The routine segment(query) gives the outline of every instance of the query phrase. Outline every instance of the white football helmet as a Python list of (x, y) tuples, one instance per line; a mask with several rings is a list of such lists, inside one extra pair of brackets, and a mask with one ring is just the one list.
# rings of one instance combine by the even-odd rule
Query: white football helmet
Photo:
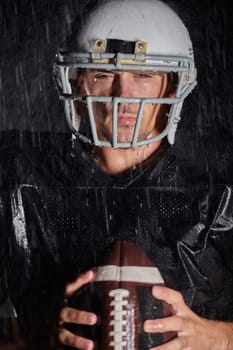
[[(74, 134), (83, 140), (101, 147), (128, 148), (149, 144), (167, 137), (170, 144), (174, 144), (175, 134), (180, 115), (183, 102), (196, 85), (196, 70), (194, 61), (192, 43), (188, 32), (184, 24), (174, 10), (159, 0), (111, 0), (104, 3), (89, 14), (85, 24), (77, 35), (76, 46), (71, 53), (60, 49), (57, 53), (54, 68), (54, 74), (60, 97), (64, 102), (66, 119)], [(129, 98), (118, 96), (101, 96), (83, 95), (73, 89), (73, 82), (77, 79), (77, 75), (80, 69), (92, 69), (128, 71), (136, 70), (171, 73), (177, 77), (176, 90), (173, 97), (153, 98)], [(165, 104), (170, 105), (166, 126), (159, 135), (141, 140), (138, 136), (145, 104)], [(118, 107), (120, 103), (136, 103), (140, 105), (132, 139), (130, 142), (119, 142), (117, 135), (117, 119)], [(94, 102), (107, 103), (112, 102), (112, 142), (100, 140), (97, 133), (93, 106)], [(82, 120), (88, 113), (78, 112), (77, 104), (86, 103), (90, 122), (91, 135), (82, 130)]]

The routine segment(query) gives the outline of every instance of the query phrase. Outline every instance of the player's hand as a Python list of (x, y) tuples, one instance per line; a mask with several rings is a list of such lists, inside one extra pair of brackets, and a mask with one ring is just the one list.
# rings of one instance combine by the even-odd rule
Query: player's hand
[(171, 331), (177, 332), (177, 337), (163, 345), (158, 346), (152, 349), (161, 350), (228, 350), (233, 349), (233, 324), (217, 321), (208, 320), (200, 317), (193, 312), (185, 303), (181, 293), (165, 287), (156, 286), (152, 288), (152, 293), (155, 298), (171, 304), (174, 310), (174, 315), (166, 318), (150, 320), (145, 321), (144, 326), (144, 332), (161, 333)]
[[(91, 350), (95, 347), (93, 341), (79, 336), (75, 335), (66, 329), (64, 327), (64, 323), (71, 323), (87, 325), (92, 325), (96, 324), (97, 320), (97, 316), (93, 313), (82, 311), (73, 308), (67, 307), (62, 308), (60, 313), (59, 330), (58, 337), (60, 342), (64, 345), (71, 346), (78, 349), (83, 350)], [(68, 299), (79, 289), (84, 285), (93, 281), (95, 277), (94, 271), (89, 271), (85, 273), (77, 277), (77, 278), (74, 282), (67, 284), (65, 291), (65, 297)]]

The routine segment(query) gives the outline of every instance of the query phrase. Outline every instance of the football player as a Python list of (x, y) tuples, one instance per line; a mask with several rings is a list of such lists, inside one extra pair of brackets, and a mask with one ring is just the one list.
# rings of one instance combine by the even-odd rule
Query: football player
[[(187, 29), (182, 21), (172, 9), (159, 0), (125, 1), (107, 1), (97, 7), (87, 18), (81, 30), (70, 39), (70, 51), (59, 50), (54, 70), (60, 97), (64, 102), (66, 119), (73, 133), (73, 139), (89, 145), (89, 153), (92, 159), (90, 170), (94, 175), (96, 184), (105, 182), (107, 186), (119, 186), (128, 187), (133, 184), (159, 186), (175, 186), (179, 184), (178, 171), (173, 159), (173, 150), (171, 146), (175, 141), (176, 131), (185, 98), (190, 94), (197, 84), (195, 64), (192, 43)], [(214, 295), (210, 280), (215, 268), (202, 270), (201, 264), (211, 260), (212, 250), (207, 242), (208, 235), (200, 225), (190, 233), (194, 241), (196, 233), (201, 231), (205, 238), (203, 245), (197, 240), (194, 244), (183, 236), (183, 244), (187, 243), (185, 252), (176, 247), (179, 257), (178, 264), (183, 263), (193, 289), (193, 300), (189, 299), (183, 290), (155, 286), (152, 291), (154, 297), (173, 305), (175, 315), (167, 318), (149, 319), (144, 322), (144, 331), (154, 333), (173, 331), (177, 332), (177, 337), (167, 343), (156, 347), (157, 350), (229, 350), (233, 348), (233, 324), (222, 321), (231, 319), (226, 315), (218, 316), (217, 310), (211, 312), (206, 305), (220, 296), (224, 290)], [(65, 306), (61, 311), (59, 337), (61, 343), (80, 349), (90, 350), (94, 348), (93, 341), (73, 333), (65, 328), (66, 322), (93, 326), (97, 321), (97, 315)], [(79, 276), (73, 283), (67, 284), (65, 297), (70, 298), (78, 289), (94, 280), (94, 273), (90, 271)], [(232, 296), (224, 300), (225, 306), (232, 304)], [(202, 295), (202, 288), (206, 282), (209, 286)], [(202, 258), (208, 250), (211, 255), (207, 258)], [(193, 272), (200, 269), (196, 280)], [(190, 248), (194, 254), (187, 254)]]

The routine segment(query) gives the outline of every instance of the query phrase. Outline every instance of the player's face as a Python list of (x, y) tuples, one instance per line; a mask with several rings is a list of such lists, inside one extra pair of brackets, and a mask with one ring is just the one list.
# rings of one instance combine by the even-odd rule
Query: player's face
[[(86, 70), (82, 79), (82, 84), (87, 95), (102, 96), (106, 96), (136, 98), (156, 98), (164, 96), (167, 86), (167, 74), (151, 72), (134, 71), (130, 72), (126, 71)], [(118, 117), (117, 121), (118, 131), (117, 136), (119, 142), (131, 142), (133, 137), (135, 127), (140, 105), (137, 103), (120, 103), (118, 106)], [(163, 129), (166, 123), (165, 117), (160, 114), (161, 107), (159, 104), (145, 104), (138, 139), (143, 140), (158, 135)], [(96, 123), (98, 136), (101, 141), (112, 141), (112, 102), (107, 103), (95, 102), (93, 105), (94, 114)]]

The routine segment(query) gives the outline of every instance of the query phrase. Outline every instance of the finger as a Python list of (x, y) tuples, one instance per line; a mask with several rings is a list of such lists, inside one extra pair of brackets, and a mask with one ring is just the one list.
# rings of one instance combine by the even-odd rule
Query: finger
[(62, 309), (60, 313), (60, 324), (63, 323), (73, 323), (87, 325), (94, 325), (97, 321), (97, 317), (95, 314), (88, 312), (75, 309), (68, 307), (66, 307)]
[(93, 281), (95, 277), (95, 275), (94, 271), (90, 270), (78, 276), (75, 281), (72, 282), (66, 285), (65, 292), (66, 297), (70, 297), (73, 293), (84, 285)]
[(170, 331), (178, 332), (183, 330), (185, 325), (184, 326), (184, 321), (181, 317), (175, 316), (171, 316), (169, 317), (160, 319), (148, 320), (145, 321), (143, 327), (145, 332), (154, 333), (162, 333)]
[(180, 312), (187, 311), (188, 308), (184, 301), (183, 297), (181, 293), (172, 289), (162, 286), (153, 286), (152, 291), (152, 295), (156, 298), (164, 301), (173, 306), (174, 310), (176, 313)]
[(67, 330), (63, 328), (62, 327), (59, 331), (59, 335), (58, 337), (60, 342), (64, 345), (70, 346), (81, 350), (90, 350), (94, 349), (94, 342), (91, 340), (78, 336), (75, 335)]

